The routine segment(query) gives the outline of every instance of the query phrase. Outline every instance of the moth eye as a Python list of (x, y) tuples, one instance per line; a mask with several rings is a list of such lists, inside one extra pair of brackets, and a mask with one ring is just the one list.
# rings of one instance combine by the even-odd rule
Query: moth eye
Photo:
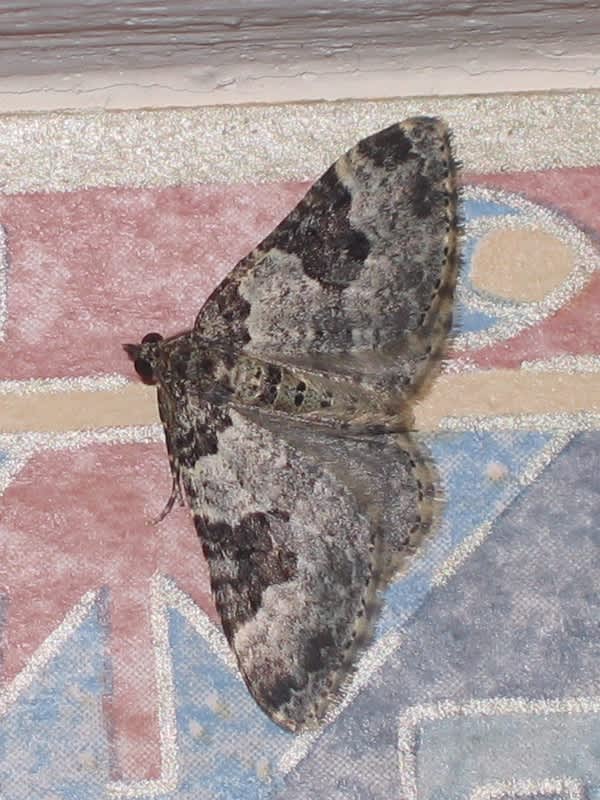
[(144, 383), (151, 385), (155, 385), (156, 381), (154, 377), (152, 366), (149, 361), (143, 358), (136, 358), (134, 362), (134, 367), (137, 373)]
[(158, 342), (163, 340), (163, 337), (160, 333), (152, 332), (145, 335), (142, 339), (142, 344)]

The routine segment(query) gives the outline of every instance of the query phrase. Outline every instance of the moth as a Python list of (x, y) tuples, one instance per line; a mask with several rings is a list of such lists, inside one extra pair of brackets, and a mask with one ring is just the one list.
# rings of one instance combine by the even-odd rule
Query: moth
[(124, 345), (141, 380), (156, 385), (173, 483), (166, 514), (177, 500), (188, 502), (209, 568), (212, 592), (225, 634), (251, 695), (274, 722), (294, 732), (318, 726), (342, 691), (372, 633), (381, 591), (418, 549), (434, 521), (436, 471), (414, 435), (413, 410), (444, 355), (451, 324), (458, 265), (457, 172), (446, 123), (436, 118), (416, 117), (391, 126), (359, 142), (329, 168), (282, 223), (231, 271), (201, 308), (192, 331), (168, 338), (148, 333), (139, 345)]

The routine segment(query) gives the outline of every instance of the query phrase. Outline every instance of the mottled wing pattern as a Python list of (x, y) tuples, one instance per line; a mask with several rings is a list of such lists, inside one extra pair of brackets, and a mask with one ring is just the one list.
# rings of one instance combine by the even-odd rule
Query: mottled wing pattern
[(155, 333), (126, 348), (143, 380), (156, 384), (175, 484), (167, 511), (183, 484), (209, 566), (214, 597), (226, 633), (251, 694), (274, 721), (294, 731), (319, 722), (370, 633), (379, 591), (417, 548), (431, 527), (434, 505), (434, 469), (407, 431), (411, 426), (410, 403), (441, 355), (450, 325), (457, 267), (455, 170), (446, 127), (439, 119), (415, 118), (366, 138), (333, 165), (270, 236), (233, 270), (202, 308), (193, 331), (164, 341)]
[(351, 374), (390, 389), (420, 385), (430, 362), (441, 356), (452, 319), (452, 299), (457, 273), (457, 206), (455, 170), (447, 128), (441, 120), (421, 117), (408, 120), (366, 138), (345, 154), (313, 185), (301, 202), (273, 232), (230, 273), (205, 304), (196, 321), (196, 330), (203, 336), (228, 343), (265, 358), (310, 369)]
[[(212, 590), (223, 627), (251, 694), (272, 719), (291, 731), (315, 726), (357, 657), (356, 653), (370, 633), (378, 593), (388, 573), (391, 558), (412, 552), (428, 526), (432, 492), (431, 477), (422, 467), (416, 448), (406, 436), (388, 436), (345, 439), (306, 430), (302, 424), (284, 425), (272, 418), (267, 426), (257, 425), (251, 417), (232, 409), (226, 414), (219, 408), (191, 400), (186, 414), (188, 447), (183, 449), (181, 474), (210, 570)], [(218, 433), (218, 450), (207, 447), (207, 431)]]

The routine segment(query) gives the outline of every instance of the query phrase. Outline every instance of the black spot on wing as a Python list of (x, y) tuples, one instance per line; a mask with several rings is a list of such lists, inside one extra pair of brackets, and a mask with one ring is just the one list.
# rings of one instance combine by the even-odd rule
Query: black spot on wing
[(277, 544), (271, 534), (271, 516), (284, 523), (289, 519), (288, 514), (275, 512), (271, 515), (260, 512), (246, 514), (237, 525), (232, 526), (222, 521), (212, 522), (201, 516), (194, 516), (196, 528), (202, 542), (203, 550), (211, 568), (211, 585), (225, 634), (230, 642), (239, 627), (254, 616), (261, 605), (262, 594), (268, 587), (288, 581), (296, 575), (297, 558), (295, 553)]
[(277, 366), (269, 363), (266, 367), (263, 382), (262, 390), (259, 399), (268, 404), (273, 404), (277, 397), (282, 377), (282, 370)]
[(352, 200), (351, 193), (338, 179), (335, 167), (331, 167), (313, 187), (284, 223), (269, 236), (263, 245), (265, 251), (273, 247), (300, 257), (305, 274), (329, 288), (344, 289), (359, 276), (364, 268), (366, 259), (371, 249), (366, 234), (351, 227), (349, 216)]
[(215, 361), (213, 357), (209, 354), (205, 352), (200, 355), (198, 359), (198, 369), (205, 374), (210, 375), (214, 374), (215, 366)]

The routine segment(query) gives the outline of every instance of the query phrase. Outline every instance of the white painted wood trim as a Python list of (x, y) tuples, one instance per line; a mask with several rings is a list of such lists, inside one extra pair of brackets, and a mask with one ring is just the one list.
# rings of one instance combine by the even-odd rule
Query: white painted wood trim
[(333, 99), (446, 95), (560, 89), (600, 88), (600, 6), (597, 1), (553, 0), (481, 0), (477, 2), (421, 0), (219, 0), (171, 2), (124, 0), (117, 5), (109, 0), (86, 0), (79, 2), (48, 0), (37, 5), (18, 0), (3, 0), (0, 9), (0, 111), (209, 105)]

